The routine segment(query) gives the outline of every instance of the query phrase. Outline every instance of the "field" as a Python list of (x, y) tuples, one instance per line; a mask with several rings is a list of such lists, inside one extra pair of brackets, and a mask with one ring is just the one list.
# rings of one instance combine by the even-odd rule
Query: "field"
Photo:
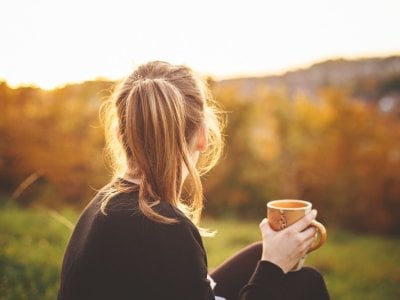
[[(70, 233), (69, 222), (73, 223), (78, 215), (72, 211), (63, 211), (61, 215), (55, 212), (41, 209), (23, 209), (10, 205), (1, 205), (0, 210), (0, 299), (5, 300), (41, 299), (55, 299), (58, 287), (59, 273), (63, 252)], [(328, 242), (324, 247), (308, 256), (307, 264), (318, 268), (324, 274), (332, 299), (400, 299), (400, 239), (368, 235), (360, 235), (328, 228), (329, 232)], [(256, 241), (259, 237), (257, 222), (240, 222), (233, 220), (225, 220), (219, 221), (207, 219), (202, 225), (218, 231), (216, 237), (204, 239), (208, 253), (210, 268), (214, 267), (246, 244)]]

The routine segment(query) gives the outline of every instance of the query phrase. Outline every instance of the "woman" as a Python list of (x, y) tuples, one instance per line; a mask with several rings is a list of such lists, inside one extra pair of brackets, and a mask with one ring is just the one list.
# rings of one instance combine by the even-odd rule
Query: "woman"
[(250, 245), (218, 268), (209, 277), (207, 267), (207, 260), (200, 233), (207, 234), (205, 230), (197, 227), (203, 207), (202, 190), (200, 176), (214, 166), (221, 153), (222, 145), (219, 120), (211, 104), (208, 90), (189, 68), (156, 61), (139, 66), (116, 90), (114, 95), (102, 111), (106, 116), (107, 144), (115, 165), (115, 179), (98, 193), (82, 213), (71, 237), (64, 258), (58, 299), (156, 299), (195, 300), (215, 299), (215, 295), (227, 299), (324, 299), (329, 298), (323, 280), (317, 271), (305, 268), (300, 271), (287, 273), (305, 254), (312, 243), (316, 231), (309, 225), (316, 216), (315, 210), (289, 228), (276, 233), (270, 228), (266, 219), (261, 222), (262, 242)]

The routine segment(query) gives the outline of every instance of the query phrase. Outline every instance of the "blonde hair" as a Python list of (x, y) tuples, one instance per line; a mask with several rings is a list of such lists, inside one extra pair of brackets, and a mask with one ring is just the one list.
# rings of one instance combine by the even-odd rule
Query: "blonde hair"
[[(153, 61), (140, 66), (117, 87), (112, 96), (101, 108), (101, 115), (105, 123), (106, 135), (106, 149), (112, 166), (114, 179), (129, 173), (130, 177), (140, 180), (139, 188), (139, 207), (143, 214), (154, 221), (165, 223), (174, 223), (174, 219), (163, 216), (154, 210), (153, 206), (161, 201), (165, 201), (180, 209), (197, 225), (203, 208), (203, 193), (200, 176), (210, 170), (217, 162), (222, 152), (223, 144), (221, 133), (222, 118), (205, 83), (186, 66), (178, 66), (159, 61)], [(191, 159), (191, 144), (202, 126), (207, 129), (207, 145), (195, 167)], [(101, 206), (102, 213), (106, 214), (105, 209), (108, 203), (117, 193), (132, 191), (135, 187), (118, 184), (111, 185), (106, 190), (106, 196)], [(183, 193), (183, 166), (187, 168), (188, 174), (185, 185), (188, 189)], [(182, 194), (186, 194), (184, 200)]]

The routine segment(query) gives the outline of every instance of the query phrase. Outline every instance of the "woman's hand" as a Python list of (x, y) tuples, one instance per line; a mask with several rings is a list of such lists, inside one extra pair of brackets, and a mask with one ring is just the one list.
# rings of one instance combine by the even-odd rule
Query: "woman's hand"
[(297, 264), (301, 258), (305, 256), (313, 243), (315, 237), (316, 231), (314, 227), (310, 226), (311, 222), (315, 219), (317, 214), (316, 210), (313, 210), (297, 222), (286, 228), (280, 231), (274, 231), (270, 226), (267, 219), (263, 219), (259, 226), (262, 234), (263, 245), (262, 260), (270, 261), (278, 266), (286, 273), (292, 269)]

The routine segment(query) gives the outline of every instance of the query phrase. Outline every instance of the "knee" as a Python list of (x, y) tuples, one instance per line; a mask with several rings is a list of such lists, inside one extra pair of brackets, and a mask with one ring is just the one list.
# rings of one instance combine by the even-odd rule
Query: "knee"
[(261, 258), (262, 250), (262, 242), (258, 241), (248, 245), (248, 246), (243, 249), (243, 251), (245, 251), (249, 253), (252, 253), (253, 255)]
[(262, 248), (263, 246), (261, 241), (256, 241), (258, 242), (255, 242), (249, 245), (249, 247), (256, 249), (259, 251), (260, 249), (262, 252)]

